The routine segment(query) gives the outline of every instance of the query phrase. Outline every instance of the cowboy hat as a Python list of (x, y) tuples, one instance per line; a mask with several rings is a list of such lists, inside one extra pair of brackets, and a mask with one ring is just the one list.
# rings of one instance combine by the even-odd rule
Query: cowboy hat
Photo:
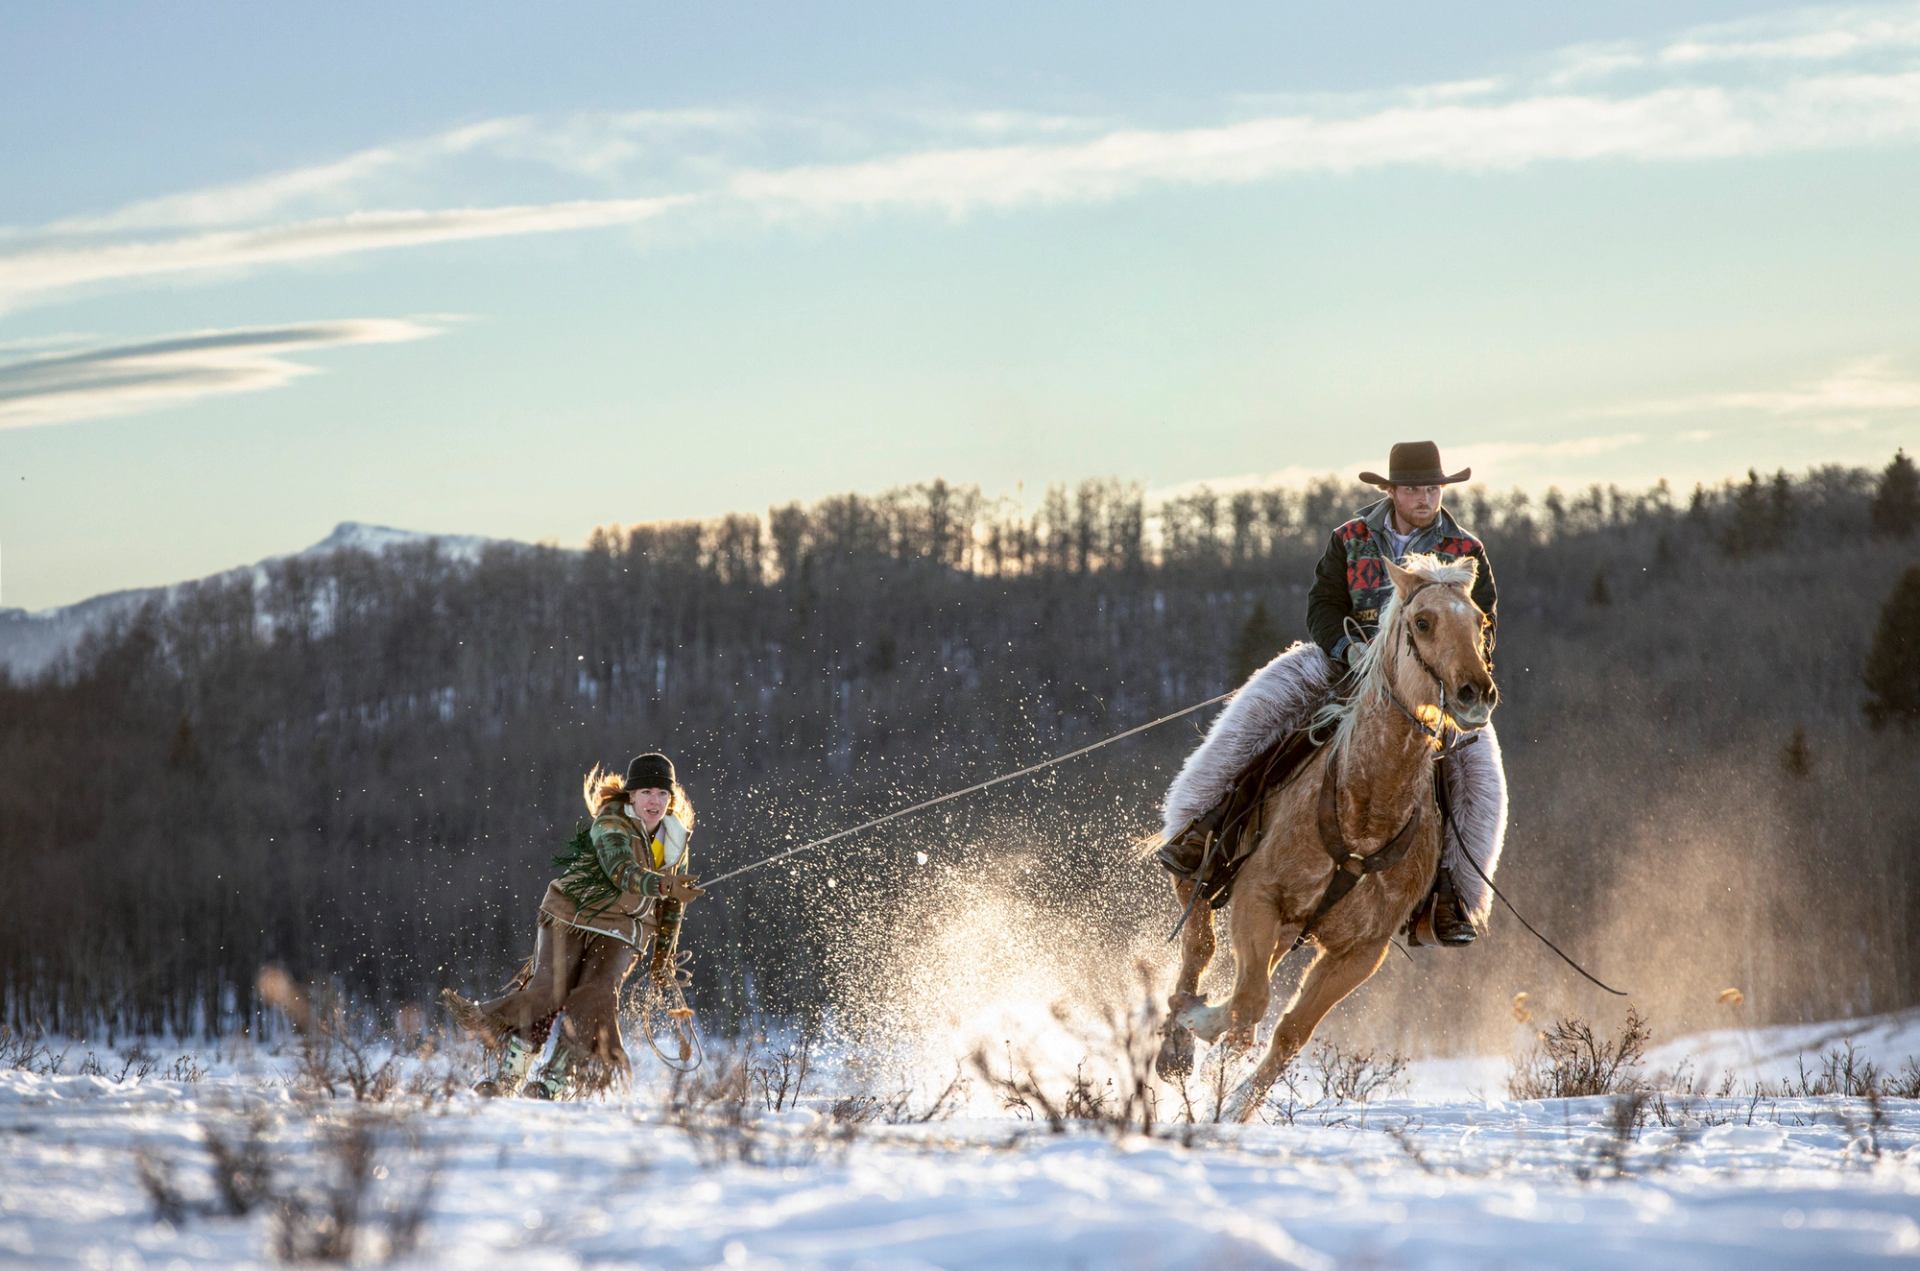
[(1437, 445), (1430, 441), (1396, 443), (1391, 449), (1387, 475), (1383, 477), (1371, 471), (1364, 471), (1358, 476), (1361, 482), (1381, 487), (1456, 484), (1471, 478), (1471, 469), (1467, 468), (1450, 475), (1444, 473)]

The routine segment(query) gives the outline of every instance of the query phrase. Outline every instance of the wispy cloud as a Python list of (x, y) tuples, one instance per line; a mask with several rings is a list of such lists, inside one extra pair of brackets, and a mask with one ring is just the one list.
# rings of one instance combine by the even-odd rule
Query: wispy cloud
[(1304, 115), (1265, 117), (1217, 127), (1113, 132), (1079, 143), (938, 149), (875, 160), (742, 173), (730, 185), (732, 198), (769, 213), (906, 207), (947, 212), (1114, 199), (1154, 185), (1237, 185), (1303, 173), (1344, 173), (1391, 166), (1424, 166), (1475, 171), (1512, 169), (1549, 161), (1631, 160), (1650, 161), (1743, 157), (1840, 145), (1920, 139), (1920, 71), (1899, 74), (1821, 76), (1767, 89), (1669, 88), (1624, 98), (1551, 94), (1501, 102), (1395, 107), (1342, 119)]
[(316, 371), (290, 355), (350, 345), (399, 343), (435, 336), (441, 329), (415, 321), (391, 319), (357, 319), (203, 332), (138, 343), (97, 347), (0, 363), (0, 429), (64, 423), (125, 414), (208, 397), (273, 389)]
[(1920, 52), (1920, 9), (1909, 3), (1869, 7), (1813, 9), (1698, 27), (1663, 42), (1611, 42), (1576, 46), (1552, 55), (1546, 83), (1563, 87), (1636, 72), (1664, 72), (1790, 63), (1830, 63)]
[[(1555, 464), (1570, 460), (1589, 459), (1646, 446), (1650, 438), (1638, 431), (1600, 434), (1549, 441), (1495, 442), (1442, 447), (1447, 470), (1473, 469), (1475, 481), (1514, 484), (1547, 484), (1540, 476), (1552, 472)], [(1358, 484), (1361, 471), (1385, 472), (1385, 454), (1353, 456), (1326, 469), (1296, 466), (1191, 480), (1147, 491), (1151, 502), (1207, 491), (1222, 495), (1279, 487), (1299, 487), (1323, 478)]]
[(579, 113), (551, 117), (507, 116), (465, 124), (422, 137), (366, 148), (332, 160), (194, 191), (138, 201), (107, 213), (63, 218), (33, 231), (37, 236), (58, 238), (156, 230), (204, 230), (247, 225), (278, 217), (311, 218), (354, 210), (363, 201), (402, 193), (401, 178), (409, 188), (458, 174), (437, 171), (461, 160), (479, 159), (502, 164), (531, 164), (574, 176), (606, 177), (645, 157), (682, 149), (697, 139), (728, 139), (754, 135), (771, 124), (764, 116), (746, 109), (685, 109)]
[(463, 209), (387, 211), (265, 227), (77, 246), (49, 247), (0, 256), (0, 312), (23, 306), (37, 297), (87, 285), (198, 271), (252, 269), (267, 265), (309, 261), (376, 250), (485, 238), (569, 231), (643, 222), (687, 201), (693, 196), (659, 197)]
[[(846, 110), (778, 116), (743, 108), (694, 108), (484, 120), (257, 179), (136, 202), (114, 211), (0, 233), (0, 313), (80, 288), (204, 270), (244, 270), (384, 249), (633, 223), (694, 206), (734, 213), (733, 223), (894, 211), (964, 214), (1125, 198), (1157, 187), (1232, 187), (1304, 174), (1342, 174), (1397, 167), (1504, 172), (1548, 163), (1697, 161), (1920, 141), (1920, 2), (1876, 9), (1816, 10), (1786, 18), (1702, 28), (1659, 42), (1572, 48), (1547, 64), (1474, 80), (1408, 86), (1392, 93), (1295, 99), (1238, 97), (1215, 105), (1211, 122), (1181, 127), (1117, 126), (1099, 117), (1024, 109), (879, 110), (853, 124)], [(540, 201), (472, 199), (474, 189), (525, 191), (529, 164), (539, 178)]]
[(1640, 400), (1584, 412), (1589, 416), (1620, 418), (1689, 416), (1731, 411), (1776, 416), (1848, 415), (1863, 411), (1900, 412), (1920, 410), (1920, 377), (1902, 370), (1895, 358), (1884, 354), (1850, 361), (1823, 376), (1777, 387), (1747, 389)]

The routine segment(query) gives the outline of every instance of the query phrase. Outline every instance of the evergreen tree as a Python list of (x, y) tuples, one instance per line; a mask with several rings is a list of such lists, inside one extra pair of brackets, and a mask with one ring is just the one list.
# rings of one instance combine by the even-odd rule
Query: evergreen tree
[(1767, 494), (1756, 471), (1750, 468), (1746, 483), (1737, 490), (1734, 498), (1731, 517), (1722, 537), (1722, 547), (1728, 554), (1737, 556), (1754, 554), (1771, 545), (1774, 539), (1774, 515)]
[(1770, 536), (1770, 545), (1778, 545), (1785, 540), (1795, 520), (1795, 513), (1791, 481), (1783, 469), (1776, 472), (1770, 487), (1768, 517)]
[(1280, 648), (1283, 637), (1263, 602), (1257, 602), (1236, 637), (1230, 655), (1232, 662), (1230, 669), (1235, 683), (1241, 682), (1274, 657)]
[(1883, 606), (1863, 677), (1869, 696), (1864, 711), (1876, 728), (1890, 722), (1909, 728), (1920, 725), (1920, 566), (1908, 567)]
[(1901, 449), (1883, 472), (1871, 511), (1871, 521), (1874, 533), (1896, 537), (1905, 537), (1912, 534), (1920, 522), (1920, 476), (1913, 461)]

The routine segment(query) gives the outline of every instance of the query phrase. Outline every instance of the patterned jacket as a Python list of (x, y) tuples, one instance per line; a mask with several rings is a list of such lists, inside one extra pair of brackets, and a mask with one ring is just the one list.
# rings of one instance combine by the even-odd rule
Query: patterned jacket
[[(1381, 499), (1335, 530), (1316, 569), (1316, 578), (1309, 595), (1308, 624), (1312, 639), (1338, 664), (1351, 640), (1347, 619), (1352, 619), (1365, 639), (1376, 632), (1380, 613), (1392, 594), (1392, 583), (1383, 563), (1391, 542), (1385, 530), (1392, 500)], [(1429, 553), (1448, 561), (1471, 557), (1478, 561), (1478, 578), (1471, 594), (1475, 603), (1497, 624), (1495, 582), (1483, 543), (1442, 508), (1432, 525), (1416, 532), (1395, 564), (1402, 563), (1406, 554)], [(1496, 627), (1488, 626), (1486, 652), (1490, 662)]]
[[(677, 816), (670, 812), (651, 836), (641, 824), (623, 812), (621, 803), (609, 801), (595, 817), (589, 831), (594, 852), (605, 876), (620, 892), (609, 902), (592, 904), (583, 916), (581, 903), (558, 878), (551, 882), (540, 906), (543, 917), (569, 923), (580, 921), (591, 927), (611, 931), (630, 941), (638, 938), (640, 926), (652, 926), (663, 873), (685, 874), (688, 866), (688, 841), (693, 831)], [(680, 905), (664, 901), (659, 916), (664, 922), (677, 921)]]

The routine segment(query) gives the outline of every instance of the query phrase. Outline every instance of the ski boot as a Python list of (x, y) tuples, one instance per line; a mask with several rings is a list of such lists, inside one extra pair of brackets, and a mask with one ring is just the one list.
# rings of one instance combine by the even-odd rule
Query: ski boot
[(487, 1098), (513, 1095), (520, 1090), (539, 1050), (515, 1032), (507, 1035), (504, 1044), (494, 1054), (494, 1067), (492, 1072), (473, 1086), (474, 1093)]
[(572, 1084), (571, 1073), (572, 1057), (568, 1047), (563, 1042), (557, 1045), (552, 1056), (544, 1066), (527, 1081), (521, 1092), (522, 1097), (545, 1101), (552, 1101), (565, 1098), (570, 1091)]

